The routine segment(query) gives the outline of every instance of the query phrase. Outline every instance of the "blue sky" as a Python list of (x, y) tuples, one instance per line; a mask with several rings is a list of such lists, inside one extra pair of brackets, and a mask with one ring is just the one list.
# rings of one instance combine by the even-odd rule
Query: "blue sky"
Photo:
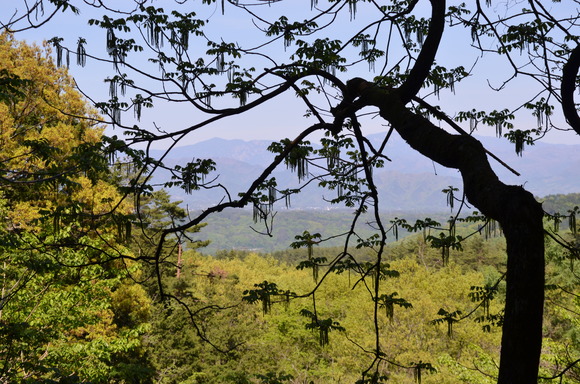
[[(457, 85), (455, 94), (443, 91), (438, 99), (430, 98), (431, 103), (438, 103), (451, 115), (459, 110), (482, 109), (502, 109), (510, 106), (519, 94), (534, 93), (530, 82), (519, 79), (511, 94), (498, 94), (490, 90), (486, 83), (498, 85), (511, 74), (504, 62), (492, 57), (479, 57), (475, 51), (460, 47), (468, 47), (471, 39), (465, 34), (447, 30), (437, 59), (439, 64), (448, 68), (458, 65), (469, 66), (477, 61), (473, 76)], [(303, 117), (306, 107), (294, 97), (291, 92), (244, 115), (225, 119), (198, 132), (181, 143), (186, 144), (202, 141), (214, 137), (231, 138), (248, 140), (255, 139), (277, 140), (295, 135), (313, 122)], [(105, 33), (102, 29), (87, 26), (86, 19), (100, 16), (103, 12), (86, 9), (79, 18), (69, 13), (59, 15), (44, 27), (17, 34), (17, 38), (37, 43), (54, 36), (64, 37), (64, 45), (74, 47), (79, 36), (86, 38), (88, 52), (104, 55)], [(209, 20), (209, 34), (217, 39), (222, 38), (246, 43), (258, 38), (252, 19), (230, 7), (226, 9), (225, 15), (221, 15), (221, 5), (199, 7), (198, 17)], [(155, 109), (144, 111), (140, 126), (146, 128), (154, 125), (166, 131), (180, 130), (199, 121), (205, 117), (186, 105), (158, 104)], [(109, 86), (102, 79), (112, 74), (111, 66), (89, 61), (84, 68), (77, 67), (72, 57), (70, 71), (84, 91), (99, 100), (106, 100)], [(267, 15), (284, 14), (290, 18), (301, 11), (310, 9), (310, 0), (290, 0), (254, 9)], [(580, 144), (580, 136), (572, 132), (556, 132), (545, 138), (546, 142), (573, 144)], [(22, 1), (4, 1), (0, 3), (0, 19), (5, 20)], [(385, 131), (384, 121), (379, 118), (367, 119), (364, 129), (370, 133)], [(371, 78), (374, 74), (365, 68), (339, 75), (343, 81), (356, 76)], [(525, 129), (534, 128), (536, 122), (534, 117), (517, 119), (516, 126)], [(348, 20), (341, 20), (334, 27), (338, 36), (344, 32), (343, 27)], [(491, 128), (477, 133), (490, 136), (494, 133)], [(155, 1), (156, 6), (174, 3)], [(357, 20), (364, 21), (364, 14), (358, 13)], [(125, 124), (131, 119), (131, 113), (124, 117)], [(118, 133), (108, 129), (109, 134)]]

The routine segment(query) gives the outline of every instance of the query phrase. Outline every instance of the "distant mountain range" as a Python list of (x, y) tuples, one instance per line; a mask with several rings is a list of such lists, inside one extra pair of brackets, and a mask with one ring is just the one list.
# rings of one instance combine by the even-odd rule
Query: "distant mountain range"
[[(440, 212), (446, 209), (446, 200), (441, 190), (451, 185), (461, 189), (462, 183), (459, 173), (434, 163), (413, 150), (399, 136), (393, 135), (386, 147), (385, 153), (392, 161), (385, 163), (385, 168), (375, 171), (376, 183), (380, 192), (381, 209), (391, 211), (427, 211)], [(523, 186), (539, 198), (547, 195), (580, 192), (580, 145), (568, 145), (540, 143), (525, 148), (522, 158), (516, 155), (512, 144), (496, 138), (478, 137), (485, 147), (521, 174), (517, 177), (491, 158), (490, 162), (502, 181)], [(217, 164), (217, 169), (212, 175), (229, 190), (233, 197), (247, 188), (249, 184), (275, 156), (266, 150), (271, 141), (258, 141), (228, 140), (215, 138), (196, 144), (175, 148), (165, 160), (165, 164), (184, 164), (195, 158), (213, 158)], [(321, 189), (312, 183), (300, 194), (291, 199), (292, 209), (325, 209), (331, 207), (325, 200), (336, 197), (336, 192)], [(182, 200), (191, 209), (200, 209), (219, 202), (226, 194), (220, 189), (202, 190), (189, 195), (174, 187), (170, 192), (175, 199)], [(283, 166), (274, 173), (280, 188), (296, 187), (298, 177)], [(369, 135), (369, 141), (379, 145), (382, 138), (381, 134)], [(154, 156), (162, 152), (155, 151)]]

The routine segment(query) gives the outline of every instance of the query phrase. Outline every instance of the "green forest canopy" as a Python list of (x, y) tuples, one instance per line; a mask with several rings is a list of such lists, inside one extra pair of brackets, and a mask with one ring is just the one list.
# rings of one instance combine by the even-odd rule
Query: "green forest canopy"
[[(457, 123), (469, 122), (470, 131), (486, 125), (515, 144), (517, 154), (550, 131), (560, 129), (580, 131), (580, 122), (574, 100), (580, 56), (576, 34), (578, 11), (556, 0), (548, 7), (536, 0), (511, 5), (499, 14), (492, 3), (448, 4), (444, 1), (391, 1), (384, 5), (362, 0), (313, 1), (295, 21), (284, 15), (283, 1), (264, 1), (261, 8), (242, 1), (221, 1), (222, 13), (241, 12), (255, 25), (262, 42), (229, 41), (210, 30), (213, 20), (197, 17), (196, 8), (217, 5), (211, 1), (177, 3), (172, 11), (137, 2), (122, 10), (101, 3), (92, 5), (107, 15), (85, 21), (105, 33), (103, 58), (81, 37), (74, 42), (51, 37), (56, 67), (40, 49), (18, 44), (10, 34), (3, 33), (2, 105), (3, 123), (2, 185), (4, 282), (2, 322), (6, 344), (3, 374), (19, 379), (68, 377), (76, 381), (125, 380), (130, 377), (151, 378), (156, 364), (142, 365), (151, 299), (166, 300), (187, 310), (196, 335), (220, 354), (233, 354), (244, 344), (234, 339), (218, 344), (203, 321), (209, 309), (229, 305), (211, 304), (179, 281), (186, 261), (183, 245), (194, 238), (208, 216), (222, 210), (252, 206), (258, 232), (270, 235), (276, 210), (301, 189), (279, 190), (270, 173), (283, 165), (295, 171), (299, 182), (312, 182), (337, 193), (332, 203), (352, 209), (352, 226), (342, 236), (345, 245), (331, 257), (318, 257), (315, 250), (326, 240), (318, 233), (298, 232), (292, 247), (305, 250), (308, 257), (297, 266), (311, 270), (316, 285), (308, 291), (281, 290), (276, 283), (266, 280), (242, 292), (245, 303), (261, 302), (264, 312), (271, 311), (271, 297), (309, 298), (310, 307), (299, 309), (308, 329), (318, 332), (321, 348), (331, 342), (331, 335), (348, 329), (323, 311), (320, 300), (333, 272), (356, 273), (352, 287), (365, 286), (369, 331), (349, 340), (360, 346), (367, 363), (359, 368), (359, 382), (382, 382), (399, 369), (412, 370), (417, 381), (436, 368), (417, 351), (409, 362), (388, 353), (383, 341), (388, 334), (380, 318), (383, 309), (389, 318), (395, 303), (408, 310), (413, 303), (387, 290), (389, 279), (399, 273), (391, 269), (387, 240), (402, 231), (425, 232), (424, 240), (438, 251), (443, 268), (452, 268), (453, 253), (497, 222), (505, 235), (507, 259), (504, 312), (483, 315), (502, 327), (499, 371), (489, 373), (499, 384), (536, 382), (543, 348), (553, 348), (542, 324), (546, 284), (551, 277), (545, 263), (546, 237), (562, 248), (556, 259), (568, 259), (571, 273), (577, 256), (576, 205), (558, 215), (545, 215), (541, 205), (522, 187), (502, 184), (489, 167), (488, 156), (493, 157)], [(171, 168), (134, 146), (170, 140), (168, 151), (181, 140), (225, 118), (242, 116), (286, 93), (294, 94), (307, 110), (304, 130), (291, 139), (282, 137), (268, 148), (278, 156), (241, 191), (225, 191), (214, 174), (215, 160), (195, 158)], [(453, 216), (443, 225), (427, 218), (409, 222), (401, 218), (385, 221), (378, 209), (378, 196), (371, 171), (389, 161), (384, 144), (377, 149), (364, 139), (368, 113), (386, 122), (385, 144), (395, 130), (413, 149), (446, 167), (459, 169), (464, 182), (464, 196), (452, 187), (444, 190)], [(440, 95), (464, 97), (458, 85), (480, 69), (468, 60), (450, 69), (439, 64), (441, 47), (448, 29), (469, 37), (463, 49), (506, 62), (511, 73), (496, 91), (502, 94), (513, 89), (516, 76), (536, 88), (534, 94), (522, 94), (508, 106), (488, 111), (476, 105), (465, 111), (445, 111), (437, 106)], [(48, 25), (59, 12), (82, 19), (80, 8), (90, 4), (64, 0), (39, 0), (32, 5), (19, 7), (2, 21), (3, 30), (15, 33)], [(111, 63), (111, 72), (102, 74), (109, 87), (109, 99), (86, 104), (61, 66), (70, 65), (71, 54), (81, 67), (93, 59)], [(173, 175), (163, 186), (181, 186), (188, 194), (208, 187), (216, 190), (217, 203), (193, 217), (148, 183), (153, 171), (166, 168)], [(145, 127), (138, 121), (144, 110), (166, 102), (185, 104), (197, 112), (184, 127), (169, 131)], [(553, 351), (566, 351), (553, 368), (554, 380), (574, 375), (575, 355), (555, 345)], [(449, 339), (464, 310), (441, 307), (432, 325), (446, 324)], [(72, 299), (64, 309), (86, 303), (88, 318), (51, 313), (60, 298)], [(263, 382), (289, 381), (294, 373), (268, 372), (251, 376)], [(537, 118), (537, 128), (521, 130), (514, 120), (524, 113)], [(99, 124), (115, 126), (125, 138), (101, 136)], [(473, 292), (487, 308), (494, 286)], [(458, 211), (465, 211), (466, 200), (480, 212), (459, 219)], [(576, 294), (566, 284), (549, 284), (561, 294)], [(562, 236), (558, 231), (561, 220), (567, 220), (572, 233)], [(66, 343), (57, 351), (73, 351), (58, 357), (50, 351), (57, 341)], [(473, 235), (457, 230), (463, 221), (474, 226)], [(309, 142), (319, 135), (322, 148), (314, 151)], [(361, 236), (359, 228), (370, 226), (373, 234)], [(218, 270), (206, 273), (210, 279), (225, 275)], [(459, 133), (452, 135), (438, 127), (444, 124)], [(125, 123), (127, 112), (134, 115), (136, 124)], [(72, 322), (53, 326), (55, 317)], [(353, 29), (335, 28), (341, 23), (352, 23)], [(77, 360), (83, 353), (99, 361)], [(561, 127), (560, 110), (570, 128)], [(554, 225), (544, 229), (544, 219), (551, 219)], [(211, 294), (217, 303), (225, 295)], [(420, 16), (425, 5), (430, 17)], [(367, 211), (373, 219), (360, 220)], [(205, 244), (194, 241), (191, 250)], [(362, 345), (370, 333), (370, 345)]]

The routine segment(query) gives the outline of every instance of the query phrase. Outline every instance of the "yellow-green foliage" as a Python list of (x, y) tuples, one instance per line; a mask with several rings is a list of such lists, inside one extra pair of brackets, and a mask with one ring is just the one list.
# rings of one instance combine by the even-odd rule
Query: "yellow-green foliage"
[[(544, 318), (544, 339), (542, 349), (542, 360), (540, 376), (547, 378), (556, 376), (566, 369), (566, 374), (557, 378), (561, 383), (571, 384), (580, 382), (580, 367), (573, 363), (580, 354), (580, 293), (577, 271), (580, 267), (578, 260), (553, 241), (546, 241), (546, 257), (547, 261), (546, 270), (546, 300)], [(560, 234), (565, 240), (573, 242), (574, 238), (568, 231)], [(539, 380), (543, 383), (549, 383), (554, 381), (548, 380)]]
[[(8, 197), (11, 208), (5, 218), (10, 227), (39, 231), (38, 219), (61, 210), (65, 206), (77, 204), (88, 214), (104, 214), (116, 206), (119, 214), (128, 214), (132, 208), (108, 181), (98, 180), (106, 169), (106, 160), (99, 152), (103, 128), (96, 123), (98, 116), (79, 92), (75, 88), (74, 81), (64, 68), (57, 67), (50, 58), (48, 48), (43, 49), (14, 40), (10, 34), (2, 33), (0, 37), (0, 61), (4, 70), (29, 82), (22, 87), (20, 97), (15, 97), (4, 103), (0, 103), (0, 161)], [(10, 180), (18, 181), (11, 185)]]
[[(129, 201), (123, 200), (107, 169), (107, 159), (101, 151), (102, 129), (94, 124), (95, 114), (74, 86), (74, 81), (63, 68), (56, 68), (46, 50), (15, 41), (10, 34), (2, 33), (0, 37), (0, 62), (7, 73), (27, 81), (15, 96), (2, 98), (0, 105), (0, 169), (2, 190), (0, 196), (0, 382), (82, 382), (109, 383), (146, 376), (146, 366), (134, 363), (142, 357), (140, 350), (140, 336), (145, 330), (151, 300), (140, 285), (124, 280), (130, 270), (137, 276), (136, 265), (110, 260), (122, 254), (131, 255), (119, 241), (118, 233), (120, 218), (133, 210)], [(114, 206), (116, 218), (108, 215)], [(132, 370), (138, 365), (140, 372)]]
[[(234, 377), (257, 382), (256, 375), (274, 372), (292, 375), (294, 383), (354, 383), (373, 360), (373, 355), (364, 351), (372, 351), (375, 345), (374, 305), (371, 294), (374, 282), (369, 278), (362, 279), (351, 271), (340, 274), (330, 273), (325, 277), (313, 297), (312, 293), (317, 284), (313, 279), (311, 271), (297, 269), (268, 257), (250, 254), (243, 258), (219, 259), (190, 253), (185, 259), (181, 282), (173, 281), (174, 292), (204, 315), (193, 317), (204, 333), (220, 350), (240, 344), (234, 350), (235, 358), (219, 352), (192, 336), (192, 342), (197, 343), (196, 358), (207, 361), (188, 372), (187, 377), (197, 377), (193, 382), (227, 383)], [(484, 333), (481, 325), (473, 320), (483, 312), (467, 297), (471, 286), (484, 284), (485, 277), (479, 272), (464, 272), (456, 263), (441, 269), (425, 268), (410, 257), (390, 262), (391, 268), (400, 272), (400, 276), (381, 280), (380, 293), (396, 293), (413, 305), (411, 309), (395, 306), (393, 318), (389, 320), (384, 309), (378, 308), (377, 319), (380, 345), (385, 361), (380, 363), (380, 372), (398, 383), (415, 383), (415, 371), (410, 367), (419, 362), (431, 363), (438, 373), (422, 372), (422, 383), (491, 383), (490, 378), (476, 371), (475, 367), (491, 375), (495, 375), (501, 331), (493, 326), (490, 333)], [(254, 285), (265, 282), (275, 283), (281, 292), (291, 290), (297, 296), (286, 303), (284, 295), (271, 295), (271, 310), (266, 313), (260, 300), (253, 304), (240, 300), (248, 290), (259, 289)], [(299, 314), (302, 308), (314, 313), (314, 300), (318, 318), (322, 320), (330, 318), (346, 330), (330, 330), (328, 345), (321, 345), (318, 330), (307, 330), (310, 319)], [(451, 337), (447, 334), (447, 325), (432, 324), (440, 308), (450, 311), (461, 310), (464, 315), (475, 309), (474, 313), (454, 325)], [(179, 382), (168, 371), (165, 377), (158, 366), (160, 382)], [(490, 312), (498, 312), (501, 304), (497, 298), (491, 305)], [(214, 311), (209, 305), (217, 305), (229, 309)], [(319, 283), (326, 272), (321, 267)], [(204, 381), (208, 374), (213, 380)]]
[[(455, 383), (490, 384), (495, 382), (502, 329), (483, 317), (502, 313), (505, 285), (501, 278), (504, 269), (502, 251), (504, 245), (501, 239), (486, 240), (476, 237), (467, 241), (463, 251), (453, 254), (449, 266), (442, 267), (436, 250), (426, 247), (420, 236), (389, 247), (388, 269), (398, 271), (399, 276), (380, 280), (379, 294), (403, 300), (409, 305), (394, 305), (390, 314), (384, 306), (378, 306), (376, 316), (373, 296), (375, 280), (369, 275), (363, 278), (352, 270), (337, 274), (322, 266), (315, 281), (311, 270), (301, 270), (265, 255), (227, 253), (221, 259), (186, 251), (181, 279), (170, 278), (168, 289), (191, 307), (191, 317), (178, 306), (152, 323), (152, 330), (147, 336), (149, 348), (156, 351), (153, 363), (160, 383), (263, 383), (266, 377), (289, 383), (355, 383), (373, 362), (377, 328), (382, 360), (377, 365), (379, 374), (396, 383), (418, 383), (416, 365), (429, 363), (437, 371), (421, 370), (421, 383)], [(559, 373), (577, 357), (580, 323), (576, 315), (580, 310), (576, 275), (562, 248), (547, 242), (547, 283), (553, 285), (547, 292), (545, 335), (540, 375), (550, 377)], [(472, 286), (498, 287), (487, 309), (480, 301), (471, 301)], [(314, 311), (319, 320), (331, 319), (336, 326), (327, 333), (328, 343), (321, 343), (319, 330), (310, 326)], [(578, 372), (573, 368), (566, 372), (562, 383), (576, 383)], [(269, 297), (269, 304), (264, 306), (264, 288), (280, 293)], [(449, 329), (444, 314), (453, 314), (456, 321)], [(317, 250), (312, 257), (322, 254), (326, 250)], [(292, 291), (290, 300), (282, 293)], [(306, 309), (308, 316), (300, 315)]]

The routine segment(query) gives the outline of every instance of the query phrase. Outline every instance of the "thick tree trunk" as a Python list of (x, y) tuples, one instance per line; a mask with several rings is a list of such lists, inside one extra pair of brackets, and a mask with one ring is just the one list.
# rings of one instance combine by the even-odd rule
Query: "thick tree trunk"
[(507, 244), (508, 263), (507, 268), (507, 290), (504, 322), (503, 327), (500, 367), (498, 383), (537, 383), (538, 370), (542, 337), (542, 319), (544, 295), (544, 248), (542, 218), (542, 210), (537, 208), (538, 204), (529, 193), (518, 187), (519, 191), (510, 198), (513, 205), (509, 207), (501, 221)]
[(543, 210), (531, 194), (519, 186), (504, 185), (490, 167), (483, 145), (468, 135), (452, 135), (435, 126), (428, 120), (408, 110), (395, 91), (379, 88), (359, 79), (356, 83), (359, 97), (355, 110), (366, 105), (379, 106), (380, 113), (414, 149), (443, 166), (458, 169), (461, 173), (464, 184), (464, 190), (469, 201), (484, 214), (500, 222), (506, 238), (508, 261), (506, 304), (502, 338), (500, 366), (498, 384), (531, 384), (537, 382), (542, 339), (542, 320), (544, 296), (544, 269)]

